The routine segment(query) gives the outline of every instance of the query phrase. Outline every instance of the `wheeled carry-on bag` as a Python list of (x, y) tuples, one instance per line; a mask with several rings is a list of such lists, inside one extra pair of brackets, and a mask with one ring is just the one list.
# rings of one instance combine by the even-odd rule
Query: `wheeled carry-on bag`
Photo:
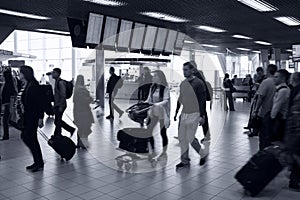
[(247, 194), (253, 197), (260, 193), (268, 184), (272, 180), (283, 170), (283, 167), (272, 151), (272, 148), (268, 148), (263, 150), (262, 150), (255, 154), (237, 173), (235, 177), (240, 184), (244, 187), (246, 194)]
[(40, 130), (38, 130), (42, 137), (47, 141), (49, 146), (50, 146), (60, 155), (62, 159), (69, 160), (73, 157), (76, 151), (76, 146), (75, 144), (69, 137), (65, 136), (51, 136), (50, 140), (43, 131), (39, 129)]

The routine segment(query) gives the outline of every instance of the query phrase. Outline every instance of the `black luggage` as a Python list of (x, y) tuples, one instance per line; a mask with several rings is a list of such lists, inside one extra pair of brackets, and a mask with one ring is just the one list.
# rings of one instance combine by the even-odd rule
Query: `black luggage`
[(64, 136), (51, 136), (50, 140), (45, 134), (44, 132), (39, 129), (39, 132), (42, 136), (48, 143), (48, 145), (52, 147), (60, 156), (68, 161), (69, 160), (73, 157), (76, 151), (76, 146), (74, 142), (68, 137)]
[(138, 103), (133, 105), (127, 109), (126, 110), (127, 113), (128, 111), (128, 115), (130, 119), (141, 124), (143, 127), (144, 120), (148, 117), (148, 113), (147, 113), (150, 108), (151, 108), (152, 104), (148, 103), (140, 102)]
[(151, 137), (152, 137), (151, 133), (146, 129), (142, 128), (125, 128), (120, 130), (119, 130), (117, 134), (117, 138), (120, 142), (119, 144), (119, 148), (130, 152), (137, 153), (149, 153), (148, 142), (149, 142)]
[(280, 163), (276, 156), (278, 149), (272, 148), (274, 147), (270, 147), (256, 153), (240, 170), (239, 170), (235, 176), (237, 180), (244, 188), (247, 194), (250, 194), (251, 196), (255, 196), (260, 193), (271, 180), (276, 177), (279, 172), (282, 171), (283, 167)]

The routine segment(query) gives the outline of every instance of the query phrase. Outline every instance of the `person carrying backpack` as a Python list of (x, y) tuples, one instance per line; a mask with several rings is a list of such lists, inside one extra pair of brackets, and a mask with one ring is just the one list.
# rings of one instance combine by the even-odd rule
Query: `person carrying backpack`
[(72, 83), (64, 80), (60, 78), (61, 73), (61, 69), (57, 68), (54, 68), (52, 72), (52, 76), (55, 80), (54, 97), (54, 111), (55, 119), (54, 123), (56, 127), (55, 128), (54, 135), (57, 136), (61, 136), (62, 131), (62, 127), (63, 128), (68, 131), (71, 135), (71, 136), (75, 133), (75, 129), (76, 128), (72, 127), (62, 120), (62, 117), (67, 105), (66, 99), (70, 98), (72, 95), (72, 87), (73, 87)]

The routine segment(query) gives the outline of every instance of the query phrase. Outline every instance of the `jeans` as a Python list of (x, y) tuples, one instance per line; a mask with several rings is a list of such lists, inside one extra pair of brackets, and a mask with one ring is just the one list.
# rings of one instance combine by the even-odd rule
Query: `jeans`
[(62, 128), (63, 128), (67, 131), (71, 133), (74, 132), (75, 128), (72, 127), (62, 120), (62, 118), (64, 111), (60, 112), (59, 109), (59, 107), (55, 107), (54, 109), (55, 121), (54, 120), (55, 128), (54, 135), (59, 136), (60, 136), (62, 132)]

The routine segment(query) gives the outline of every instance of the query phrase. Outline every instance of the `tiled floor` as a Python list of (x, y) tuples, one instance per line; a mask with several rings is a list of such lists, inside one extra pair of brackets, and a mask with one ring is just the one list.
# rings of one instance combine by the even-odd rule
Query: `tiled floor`
[[(171, 127), (168, 129), (169, 143), (168, 155), (165, 159), (159, 160), (157, 165), (154, 169), (147, 159), (138, 162), (137, 167), (128, 171), (118, 168), (114, 158), (123, 153), (116, 150), (118, 143), (116, 139), (116, 133), (120, 128), (138, 126), (136, 123), (130, 121), (125, 115), (119, 120), (115, 119), (113, 123), (105, 119), (99, 110), (95, 114), (95, 123), (92, 128), (94, 132), (89, 136), (90, 146), (89, 150), (78, 150), (73, 159), (68, 162), (62, 162), (58, 156), (46, 143), (43, 138), (39, 137), (46, 164), (43, 172), (31, 173), (25, 171), (25, 166), (31, 164), (32, 160), (30, 153), (21, 140), (18, 132), (11, 128), (11, 139), (7, 141), (1, 141), (0, 152), (2, 159), (0, 163), (0, 199), (27, 200), (32, 199), (47, 200), (61, 200), (65, 199), (76, 200), (84, 199), (111, 200), (115, 199), (130, 200), (144, 200), (148, 199), (159, 200), (173, 200), (177, 199), (198, 200), (204, 200), (208, 199), (217, 200), (256, 199), (292, 200), (300, 199), (300, 193), (294, 192), (287, 189), (287, 171), (283, 171), (257, 198), (251, 198), (244, 195), (242, 187), (235, 181), (234, 176), (239, 169), (257, 150), (258, 138), (249, 139), (243, 132), (243, 126), (247, 123), (249, 106), (247, 103), (237, 102), (236, 107), (236, 112), (225, 112), (220, 102), (216, 100), (212, 110), (209, 114), (212, 137), (211, 151), (208, 162), (203, 166), (198, 166), (199, 156), (190, 149), (190, 153), (192, 160), (191, 167), (176, 171), (175, 166), (179, 161), (179, 150), (178, 141), (173, 137), (177, 135), (177, 122), (172, 121)], [(53, 129), (53, 119), (46, 119), (46, 127), (42, 129), (50, 136)], [(118, 101), (119, 105), (124, 109), (133, 102)], [(156, 136), (156, 146), (160, 148), (160, 136)], [(200, 127), (197, 134), (200, 139), (202, 128)], [(64, 120), (68, 121), (66, 115)], [(71, 108), (67, 111), (71, 113)], [(72, 138), (76, 141), (76, 137)]]

